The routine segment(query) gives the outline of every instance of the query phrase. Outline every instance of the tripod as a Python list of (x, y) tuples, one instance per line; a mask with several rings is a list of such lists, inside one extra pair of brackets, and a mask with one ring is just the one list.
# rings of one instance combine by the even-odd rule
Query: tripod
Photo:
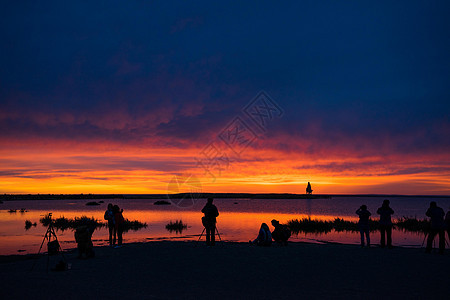
[[(44, 243), (47, 239), (48, 252), (47, 250), (47, 264), (46, 269), (48, 273), (49, 259), (50, 261), (50, 255), (55, 255), (53, 254), (61, 253), (62, 256), (65, 264), (67, 265), (67, 262), (63, 253), (63, 249), (61, 247), (56, 235), (53, 225), (53, 221), (51, 221), (44, 236), (43, 240), (41, 244), (38, 252), (37, 255), (39, 255), (42, 249)], [(37, 260), (36, 259), (31, 269), (32, 270), (34, 269)]]
[[(219, 238), (219, 241), (222, 242), (222, 240), (218, 229), (216, 225), (215, 227), (215, 232), (214, 234), (218, 233), (217, 234)], [(206, 227), (204, 227), (202, 232), (198, 239), (195, 247), (197, 247), (198, 243), (200, 240), (206, 229)]]
[(426, 239), (428, 235), (428, 232), (426, 232), (424, 236), (423, 243), (422, 241), (422, 246), (420, 247), (423, 247)]
[[(422, 243), (422, 247), (423, 247), (426, 239), (429, 234), (430, 233), (426, 232)], [(450, 246), (447, 240), (447, 236), (446, 238), (445, 233), (444, 231), (444, 240), (446, 245), (449, 246)], [(436, 247), (436, 242), (434, 238), (433, 241), (433, 247)], [(450, 238), (449, 239), (450, 241)]]

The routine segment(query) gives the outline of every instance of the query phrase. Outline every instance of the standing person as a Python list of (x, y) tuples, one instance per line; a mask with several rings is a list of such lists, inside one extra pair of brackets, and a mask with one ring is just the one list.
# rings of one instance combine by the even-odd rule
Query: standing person
[(356, 212), (357, 215), (359, 215), (359, 222), (358, 222), (361, 238), (361, 247), (364, 247), (364, 234), (365, 234), (367, 242), (367, 247), (370, 247), (370, 242), (369, 223), (369, 219), (371, 215), (371, 213), (367, 210), (367, 206), (366, 205), (362, 205)]
[(120, 209), (118, 205), (114, 205), (113, 209), (114, 213), (115, 227), (115, 231), (117, 234), (117, 246), (115, 247), (121, 247), (122, 245), (122, 239), (123, 227), (124, 219), (122, 213), (123, 213), (123, 209)]
[(214, 246), (215, 244), (216, 217), (220, 216), (217, 208), (213, 203), (213, 198), (208, 198), (206, 204), (200, 212), (204, 213), (204, 217), (202, 217), (202, 223), (206, 230), (206, 243), (209, 247), (209, 245)]
[[(106, 209), (104, 216), (104, 219), (108, 221), (109, 236), (109, 240), (110, 246), (113, 246), (115, 243), (115, 235), (114, 233), (115, 227), (114, 217), (113, 206), (110, 202), (108, 205), (107, 211)], [(113, 239), (113, 233), (114, 235), (114, 240)]]
[(445, 221), (447, 230), (447, 233), (449, 241), (450, 243), (450, 210), (449, 210), (446, 215), (445, 217)]
[(381, 239), (380, 243), (382, 248), (384, 248), (386, 243), (385, 236), (387, 236), (387, 244), (388, 248), (392, 248), (392, 229), (393, 225), (392, 224), (391, 217), (394, 213), (394, 212), (390, 206), (389, 207), (390, 201), (386, 199), (383, 202), (382, 207), (378, 208), (377, 212), (380, 216), (379, 225), (380, 223), (380, 231)]
[(439, 236), (439, 253), (444, 255), (445, 245), (445, 229), (444, 216), (445, 214), (443, 209), (437, 206), (436, 202), (432, 201), (425, 215), (431, 218), (431, 227), (428, 235), (426, 251), (427, 253), (431, 253), (432, 245), (434, 238), (438, 233)]

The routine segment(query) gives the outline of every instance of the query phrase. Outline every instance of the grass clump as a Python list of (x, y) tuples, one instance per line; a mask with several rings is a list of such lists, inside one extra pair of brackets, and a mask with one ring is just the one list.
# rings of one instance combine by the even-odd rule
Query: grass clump
[[(287, 224), (291, 231), (296, 234), (301, 233), (328, 233), (333, 230), (337, 232), (359, 232), (358, 221), (348, 221), (340, 218), (336, 218), (332, 221), (325, 221), (308, 218), (304, 218), (299, 220), (297, 219), (290, 220)], [(393, 223), (394, 228), (410, 232), (419, 232), (425, 233), (429, 231), (430, 225), (430, 221), (425, 219), (421, 220), (416, 218), (407, 217), (403, 217), (396, 220)], [(378, 220), (369, 219), (369, 225), (370, 231), (374, 231), (379, 230), (380, 225)]]
[(428, 232), (431, 226), (431, 222), (429, 220), (423, 219), (417, 219), (415, 216), (414, 218), (408, 217), (403, 217), (395, 221), (395, 227), (403, 231), (408, 232)]
[(29, 220), (26, 220), (25, 223), (25, 229), (28, 230), (32, 227), (36, 227), (37, 225), (36, 221), (35, 223), (33, 223)]
[[(125, 232), (128, 232), (129, 230), (136, 231), (147, 227), (147, 224), (145, 223), (139, 222), (141, 221), (135, 220), (131, 221), (127, 219), (125, 219), (123, 225), (122, 224), (124, 233)], [(105, 226), (107, 226), (107, 223), (105, 223)]]
[(176, 234), (181, 234), (182, 232), (183, 231), (187, 229), (187, 224), (185, 224), (181, 221), (183, 220), (177, 220), (174, 222), (170, 221), (166, 226), (166, 230), (167, 230), (172, 233), (173, 232), (178, 233)]
[(46, 227), (52, 223), (54, 228), (63, 231), (69, 229), (75, 229), (80, 226), (86, 225), (96, 227), (103, 227), (104, 224), (98, 220), (92, 217), (90, 218), (86, 216), (78, 217), (72, 218), (74, 219), (69, 219), (63, 216), (58, 218), (53, 219), (50, 213), (41, 218), (40, 221), (41, 224)]
[(306, 233), (326, 233), (331, 232), (333, 228), (332, 223), (333, 222), (326, 221), (322, 221), (315, 219), (308, 218), (304, 218), (299, 220), (297, 219), (291, 220), (287, 222), (287, 224), (289, 228), (293, 233), (297, 234), (301, 232)]
[[(333, 222), (333, 229), (337, 232), (349, 231), (350, 232), (359, 232), (359, 227), (358, 222), (354, 221), (348, 221), (340, 218), (336, 218)], [(379, 230), (379, 222), (376, 220), (369, 219), (369, 223), (368, 221), (370, 231), (374, 231)]]
[[(340, 232), (347, 231), (351, 232), (355, 232), (359, 231), (358, 222), (348, 221), (340, 218), (336, 218), (332, 221), (326, 221), (308, 218), (304, 218), (300, 220), (296, 219), (290, 220), (287, 224), (291, 231), (296, 234), (301, 233), (328, 233), (332, 231)], [(369, 227), (372, 231), (378, 229), (378, 221), (369, 220)]]
[(46, 214), (43, 218), (40, 218), (40, 223), (44, 226), (46, 227), (49, 226), (52, 221), (53, 221), (51, 213), (48, 213), (50, 214)]
[[(93, 217), (90, 218), (86, 216), (81, 216), (83, 217), (76, 217), (72, 219), (65, 219), (68, 221), (69, 227), (66, 228), (75, 229), (78, 227), (87, 225), (87, 226), (91, 227), (100, 228), (106, 225), (101, 222)], [(55, 223), (58, 224), (59, 219), (64, 219), (64, 217), (55, 220)], [(65, 225), (64, 221), (62, 220), (61, 221), (62, 225)]]
[[(86, 216), (76, 217), (72, 219), (65, 218), (65, 216), (54, 219), (52, 218), (51, 214), (48, 214), (39, 220), (41, 224), (46, 227), (52, 223), (55, 229), (63, 231), (69, 229), (73, 230), (81, 226), (86, 226), (98, 228), (107, 227), (108, 223), (104, 223), (98, 220), (93, 217), (90, 218)], [(136, 220), (131, 221), (125, 218), (123, 225), (123, 231), (126, 232), (130, 230), (136, 231), (143, 228), (146, 228), (148, 224), (140, 222)]]

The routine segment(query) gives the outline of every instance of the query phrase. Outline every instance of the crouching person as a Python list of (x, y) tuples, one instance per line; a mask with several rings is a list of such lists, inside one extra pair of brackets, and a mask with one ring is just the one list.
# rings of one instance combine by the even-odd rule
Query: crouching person
[(258, 246), (271, 246), (272, 242), (272, 236), (269, 228), (267, 224), (263, 222), (260, 228), (258, 236), (255, 240), (249, 242), (252, 244), (254, 244)]
[(276, 220), (275, 219), (271, 221), (271, 222), (275, 229), (272, 233), (272, 237), (274, 241), (279, 243), (283, 245), (287, 245), (288, 240), (291, 235), (291, 233), (287, 225), (281, 224)]
[(92, 236), (94, 229), (95, 231), (95, 227), (90, 227), (86, 225), (84, 225), (77, 227), (77, 228), (74, 235), (75, 235), (75, 239), (77, 243), (77, 247), (79, 252), (78, 258), (90, 258), (95, 256), (93, 249)]

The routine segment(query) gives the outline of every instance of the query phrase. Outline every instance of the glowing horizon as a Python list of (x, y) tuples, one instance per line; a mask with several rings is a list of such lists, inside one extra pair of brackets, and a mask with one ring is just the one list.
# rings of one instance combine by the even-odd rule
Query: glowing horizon
[[(450, 178), (439, 168), (439, 157), (434, 157), (426, 163), (427, 168), (418, 172), (424, 163), (417, 163), (415, 157), (390, 157), (395, 163), (385, 164), (386, 158), (374, 157), (323, 160), (319, 158), (303, 160), (300, 154), (290, 154), (289, 159), (279, 151), (247, 149), (238, 161), (231, 161), (228, 166), (216, 174), (216, 179), (195, 163), (201, 149), (197, 148), (180, 150), (172, 149), (131, 149), (95, 151), (74, 151), (44, 147), (40, 150), (34, 149), (19, 149), (12, 153), (3, 149), (0, 152), (2, 156), (0, 192), (10, 194), (90, 194), (158, 194), (175, 193), (168, 189), (168, 183), (176, 176), (193, 176), (198, 179), (202, 192), (267, 193), (291, 193), (304, 194), (307, 181), (312, 183), (315, 194), (393, 194), (416, 195), (449, 195)], [(182, 187), (184, 191), (189, 191), (189, 187)], [(416, 171), (408, 173), (412, 169)]]

